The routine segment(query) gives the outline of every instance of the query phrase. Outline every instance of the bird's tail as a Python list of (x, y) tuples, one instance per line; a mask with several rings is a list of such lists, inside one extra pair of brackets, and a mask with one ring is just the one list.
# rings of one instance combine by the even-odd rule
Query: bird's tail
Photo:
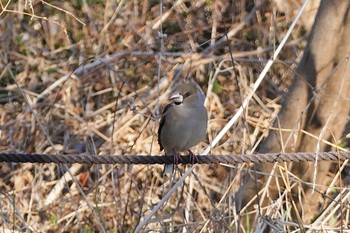
[(168, 175), (172, 175), (174, 172), (174, 164), (165, 164), (164, 167), (163, 174)]

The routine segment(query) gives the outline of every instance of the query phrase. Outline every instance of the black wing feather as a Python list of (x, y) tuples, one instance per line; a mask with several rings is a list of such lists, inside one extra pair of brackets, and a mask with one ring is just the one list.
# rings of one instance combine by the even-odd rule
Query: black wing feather
[(161, 143), (161, 132), (165, 122), (166, 118), (165, 114), (168, 109), (174, 104), (171, 103), (167, 105), (166, 106), (163, 111), (162, 114), (162, 116), (158, 130), (158, 143), (160, 147), (160, 151), (162, 151), (164, 148), (162, 144)]

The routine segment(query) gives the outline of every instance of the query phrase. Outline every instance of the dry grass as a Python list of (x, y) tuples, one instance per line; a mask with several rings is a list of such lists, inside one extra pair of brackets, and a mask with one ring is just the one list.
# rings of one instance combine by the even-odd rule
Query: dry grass
[[(292, 22), (268, 2), (254, 11), (252, 1), (237, 1), (232, 5), (224, 1), (155, 1), (120, 1), (76, 0), (47, 2), (41, 1), (8, 1), (7, 10), (0, 14), (1, 45), (0, 80), (0, 151), (39, 153), (145, 154), (160, 154), (156, 140), (160, 111), (173, 84), (188, 76), (199, 83), (207, 94), (206, 104), (209, 115), (208, 138), (196, 149), (200, 153), (225, 125), (240, 106), (245, 97)], [(162, 166), (99, 166), (63, 165), (3, 164), (0, 168), (0, 231), (71, 232), (131, 232), (164, 196), (180, 175), (179, 171), (174, 178), (162, 177)], [(163, 232), (200, 232), (226, 232), (236, 229), (248, 232), (255, 229), (259, 231), (268, 225), (274, 229), (291, 230), (300, 229), (297, 219), (289, 213), (292, 206), (286, 190), (281, 188), (279, 201), (270, 200), (265, 189), (261, 191), (260, 201), (272, 204), (266, 209), (260, 210), (263, 216), (259, 221), (239, 222), (234, 205), (235, 192), (239, 186), (241, 171), (250, 167), (233, 167), (198, 165), (144, 227), (142, 231)], [(281, 95), (290, 83), (291, 71), (305, 44), (303, 25), (297, 25), (279, 57), (282, 62), (274, 64), (245, 110), (243, 118), (230, 129), (212, 150), (211, 154), (228, 154), (250, 151), (258, 145), (278, 110)], [(215, 45), (230, 29), (238, 29), (227, 44)], [(335, 231), (339, 225), (338, 217), (324, 223)], [(239, 25), (250, 13), (252, 19), (245, 24)], [(232, 66), (229, 45), (236, 63)], [(296, 179), (289, 185), (296, 186), (300, 181)], [(181, 174), (187, 168), (180, 166)], [(286, 174), (279, 165), (280, 174)], [(166, 17), (160, 17), (160, 10)], [(213, 50), (205, 50), (212, 45)]]

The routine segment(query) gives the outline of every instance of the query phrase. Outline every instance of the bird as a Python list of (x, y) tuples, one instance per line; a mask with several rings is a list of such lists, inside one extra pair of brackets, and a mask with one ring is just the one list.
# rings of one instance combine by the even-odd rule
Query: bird
[(158, 131), (158, 142), (161, 152), (164, 148), (165, 155), (173, 155), (174, 157), (174, 164), (171, 164), (165, 165), (164, 170), (164, 174), (172, 174), (174, 170), (174, 165), (177, 164), (180, 158), (180, 152), (188, 151), (192, 164), (196, 159), (195, 155), (191, 152), (190, 148), (194, 147), (206, 137), (208, 117), (207, 111), (204, 105), (205, 95), (197, 83), (191, 81), (181, 83), (170, 96), (169, 99), (172, 102), (164, 108)]

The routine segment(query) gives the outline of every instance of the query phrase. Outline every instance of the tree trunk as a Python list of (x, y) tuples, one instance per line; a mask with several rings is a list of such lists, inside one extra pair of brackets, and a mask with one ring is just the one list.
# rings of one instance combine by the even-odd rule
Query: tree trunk
[[(341, 136), (346, 125), (350, 107), (350, 69), (348, 69), (348, 58), (350, 50), (350, 19), (349, 10), (350, 0), (340, 0), (334, 1), (322, 0), (306, 47), (289, 90), (284, 99), (282, 108), (274, 127), (285, 129), (292, 129), (294, 132), (276, 131), (271, 131), (269, 135), (258, 150), (262, 153), (271, 152), (288, 152), (295, 151), (316, 152), (318, 140), (301, 132), (302, 129), (321, 139), (336, 143)], [(303, 212), (299, 213), (305, 223), (309, 223), (318, 213), (322, 197), (320, 193), (312, 191), (311, 187), (305, 185), (301, 188), (306, 192), (301, 200), (296, 200), (303, 208)], [(242, 185), (237, 196), (244, 198), (238, 204), (244, 205), (258, 192), (254, 180), (256, 176), (260, 181), (266, 181), (268, 177), (261, 175), (251, 176), (244, 174)], [(305, 182), (314, 182), (314, 163), (296, 163), (290, 165), (290, 171)], [(327, 185), (327, 175), (331, 162), (319, 162), (317, 167), (316, 184)], [(256, 165), (256, 169), (268, 174), (270, 173), (273, 165), (269, 164)], [(277, 197), (276, 184), (272, 183), (269, 188), (270, 193)], [(320, 142), (320, 151), (328, 151), (332, 149), (324, 143)], [(262, 188), (262, 183), (258, 184), (258, 189)], [(292, 196), (298, 196), (295, 192)]]

